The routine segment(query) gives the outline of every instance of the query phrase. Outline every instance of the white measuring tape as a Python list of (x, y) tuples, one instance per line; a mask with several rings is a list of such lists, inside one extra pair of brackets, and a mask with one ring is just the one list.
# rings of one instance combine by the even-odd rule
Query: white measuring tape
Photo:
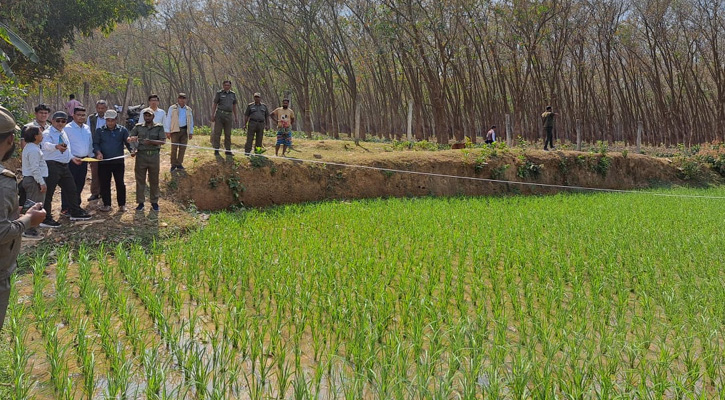
[[(291, 157), (284, 157), (259, 154), (252, 154), (241, 151), (235, 151), (218, 149), (211, 147), (200, 146), (167, 142), (166, 144), (203, 150), (218, 151), (224, 151), (239, 155), (264, 157), (270, 159), (277, 159), (336, 166), (347, 168), (352, 168), (372, 170), (433, 177), (474, 181), (525, 186), (529, 186), (569, 190), (637, 194), (643, 194), (663, 197), (686, 198), (715, 199), (725, 200), (725, 196), (712, 196), (679, 194), (663, 193), (632, 190), (613, 189), (538, 183), (474, 177), (416, 171), (344, 163), (311, 159), (306, 159)], [(108, 161), (128, 157), (132, 155), (126, 154), (122, 156), (102, 160), (92, 159), (92, 161)]]

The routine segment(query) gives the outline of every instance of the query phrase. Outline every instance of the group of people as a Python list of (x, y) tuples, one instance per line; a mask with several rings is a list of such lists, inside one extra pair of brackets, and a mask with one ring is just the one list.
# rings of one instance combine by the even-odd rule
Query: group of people
[[(276, 125), (277, 131), (275, 149), (275, 155), (278, 156), (280, 147), (282, 147), (282, 157), (292, 145), (291, 139), (292, 132), (291, 128), (295, 120), (295, 114), (291, 108), (289, 99), (284, 98), (281, 106), (270, 112), (266, 104), (261, 103), (261, 93), (254, 93), (254, 101), (248, 104), (244, 113), (244, 124), (247, 128), (247, 134), (245, 146), (245, 154), (252, 154), (252, 151), (262, 147), (262, 143), (264, 131), (267, 127), (267, 123), (270, 118)], [(236, 94), (231, 89), (231, 81), (223, 81), (222, 88), (216, 93), (212, 104), (211, 115), (211, 120), (214, 126), (211, 138), (212, 145), (215, 150), (215, 156), (220, 156), (220, 145), (222, 129), (224, 133), (225, 155), (232, 155), (231, 146), (231, 134), (233, 123), (238, 123)]]
[[(186, 147), (194, 132), (194, 117), (192, 108), (186, 104), (187, 94), (179, 93), (176, 102), (165, 111), (159, 107), (160, 97), (154, 93), (148, 96), (149, 107), (141, 111), (142, 118), (130, 131), (118, 121), (120, 115), (103, 100), (98, 100), (92, 115), (72, 94), (65, 111), (57, 111), (51, 115), (51, 109), (43, 103), (35, 107), (35, 119), (21, 128), (22, 164), (23, 177), (20, 186), (20, 204), (42, 203), (46, 214), (39, 227), (56, 228), (61, 224), (53, 218), (52, 205), (55, 188), (61, 187), (61, 215), (73, 221), (86, 220), (92, 218), (81, 206), (81, 198), (89, 168), (91, 172), (91, 194), (87, 202), (102, 200), (101, 212), (112, 212), (111, 180), (114, 181), (118, 211), (126, 212), (126, 186), (124, 182), (126, 149), (135, 158), (136, 210), (141, 212), (145, 207), (145, 193), (148, 181), (152, 211), (159, 211), (160, 150), (168, 138), (171, 143), (171, 171), (184, 170), (184, 158)], [(252, 154), (252, 143), (257, 148), (262, 146), (263, 133), (270, 118), (277, 124), (276, 156), (281, 145), (283, 157), (291, 143), (291, 127), (295, 119), (294, 113), (289, 107), (289, 100), (284, 98), (282, 106), (270, 112), (261, 99), (261, 93), (255, 93), (253, 102), (249, 103), (244, 113), (247, 130), (245, 153)], [(231, 155), (231, 136), (232, 122), (238, 123), (236, 94), (231, 89), (231, 81), (225, 81), (214, 97), (211, 119), (214, 125), (211, 141), (216, 155), (220, 155), (220, 133), (224, 130), (226, 155)], [(23, 233), (25, 237), (33, 239), (43, 238), (37, 228), (32, 228)]]
[[(130, 132), (118, 122), (118, 113), (114, 110), (109, 110), (106, 101), (100, 99), (96, 104), (96, 112), (90, 115), (82, 105), (76, 105), (70, 117), (65, 111), (57, 111), (50, 116), (50, 108), (42, 103), (35, 107), (35, 119), (21, 128), (22, 160), (21, 164), (23, 177), (20, 186), (20, 204), (42, 204), (46, 215), (39, 227), (56, 228), (61, 225), (52, 216), (52, 202), (56, 187), (61, 187), (61, 216), (67, 216), (72, 221), (86, 220), (92, 218), (81, 206), (81, 197), (90, 164), (91, 174), (91, 194), (88, 201), (102, 200), (101, 212), (111, 212), (111, 179), (115, 181), (116, 197), (119, 211), (126, 211), (126, 189), (124, 181), (125, 167), (125, 148), (137, 159), (135, 167), (137, 210), (144, 210), (147, 174), (150, 188), (152, 210), (158, 211), (160, 158), (158, 153), (166, 138), (163, 125), (154, 121), (157, 112), (150, 107), (143, 110), (143, 121), (138, 123)], [(24, 237), (36, 239), (42, 237), (36, 228), (32, 228), (23, 233)]]

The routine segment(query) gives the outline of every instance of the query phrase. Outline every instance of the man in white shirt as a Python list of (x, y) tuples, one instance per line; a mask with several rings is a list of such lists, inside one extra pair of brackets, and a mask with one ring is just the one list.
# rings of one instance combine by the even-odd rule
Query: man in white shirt
[(71, 221), (90, 219), (90, 215), (81, 209), (78, 200), (74, 180), (67, 163), (73, 162), (80, 165), (81, 160), (72, 156), (72, 150), (69, 145), (70, 140), (64, 131), (67, 121), (67, 113), (58, 110), (51, 119), (51, 127), (44, 132), (41, 147), (48, 169), (48, 177), (46, 181), (47, 189), (44, 204), (46, 215), (45, 219), (41, 226), (47, 228), (56, 228), (61, 225), (52, 218), (52, 201), (56, 186), (60, 186), (63, 200), (68, 206)]
[[(93, 156), (93, 151), (92, 136), (89, 127), (85, 124), (86, 118), (86, 109), (83, 107), (79, 107), (74, 110), (73, 121), (67, 124), (64, 130), (68, 137), (71, 151), (74, 158), (82, 159)], [(78, 164), (72, 162), (68, 164), (70, 172), (73, 177), (76, 188), (76, 196), (79, 205), (81, 202), (81, 194), (85, 185), (86, 178), (88, 170), (88, 162), (82, 162)], [(68, 204), (62, 204), (62, 212), (68, 210)]]
[[(148, 98), (149, 107), (153, 110), (154, 114), (154, 118), (153, 122), (157, 124), (164, 124), (165, 120), (166, 113), (163, 109), (159, 108), (160, 101), (157, 94), (151, 94)], [(143, 119), (142, 115), (139, 123), (142, 123)]]

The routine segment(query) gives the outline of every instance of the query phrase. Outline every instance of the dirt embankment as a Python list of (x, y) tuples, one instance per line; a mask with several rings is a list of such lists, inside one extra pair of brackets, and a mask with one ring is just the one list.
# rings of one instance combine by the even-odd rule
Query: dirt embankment
[[(492, 195), (508, 193), (525, 194), (554, 193), (569, 189), (455, 178), (324, 164), (318, 163), (333, 160), (315, 159), (317, 163), (260, 157), (251, 160), (223, 161), (207, 161), (196, 166), (186, 174), (174, 176), (166, 183), (175, 200), (194, 203), (201, 210), (218, 210), (241, 204), (248, 207), (258, 207), (333, 199), (353, 199), (387, 197), (478, 195)], [(614, 189), (636, 189), (656, 186), (688, 183), (679, 179), (680, 171), (670, 160), (633, 154), (626, 155), (610, 153), (605, 155), (567, 151), (545, 152), (541, 151), (505, 152), (485, 157), (474, 151), (451, 150), (438, 152), (394, 152), (351, 157), (339, 162), (387, 169), (518, 182)], [(717, 181), (716, 176), (708, 176), (707, 181)]]

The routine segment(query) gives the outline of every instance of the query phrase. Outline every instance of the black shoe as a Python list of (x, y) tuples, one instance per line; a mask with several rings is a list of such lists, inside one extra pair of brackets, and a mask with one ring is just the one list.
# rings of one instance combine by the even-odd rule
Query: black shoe
[(36, 229), (32, 229), (23, 233), (21, 237), (32, 240), (38, 240), (43, 239), (43, 235), (41, 235)]
[(88, 201), (92, 201), (99, 200), (100, 198), (100, 196), (96, 194), (94, 194), (90, 196), (87, 200)]
[(137, 211), (143, 211), (144, 209), (144, 203), (139, 203), (137, 207), (134, 209)]
[(61, 226), (61, 224), (56, 221), (52, 219), (47, 219), (42, 222), (41, 221), (40, 227), (47, 228), (57, 228)]
[(183, 165), (178, 165), (176, 168), (180, 170), (184, 170), (185, 168), (184, 169)]
[(84, 212), (79, 214), (73, 215), (71, 215), (70, 218), (71, 221), (80, 221), (89, 220), (91, 219), (91, 215), (87, 213)]
[(157, 212), (159, 211), (159, 207), (158, 203), (152, 203), (152, 210)]

